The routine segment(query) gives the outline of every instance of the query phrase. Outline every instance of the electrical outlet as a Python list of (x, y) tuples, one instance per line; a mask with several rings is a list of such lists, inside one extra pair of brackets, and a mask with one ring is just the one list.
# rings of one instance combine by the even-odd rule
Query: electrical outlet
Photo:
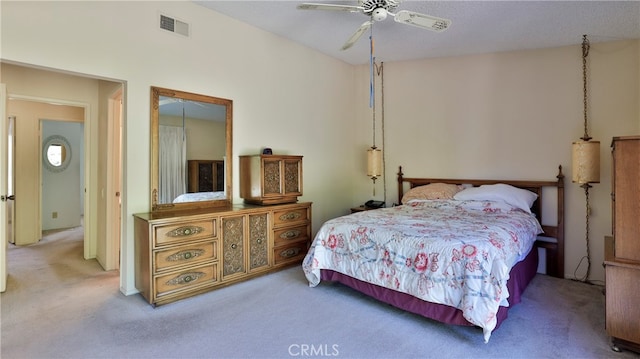
[(58, 217), (58, 212), (52, 212), (52, 218), (54, 218), (54, 219)]

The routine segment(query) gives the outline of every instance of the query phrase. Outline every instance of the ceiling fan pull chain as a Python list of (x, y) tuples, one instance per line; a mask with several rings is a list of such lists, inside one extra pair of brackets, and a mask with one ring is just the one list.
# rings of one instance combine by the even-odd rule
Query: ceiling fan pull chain
[(371, 27), (370, 44), (370, 96), (369, 107), (374, 109), (375, 112), (375, 100), (374, 77), (374, 66), (375, 60), (374, 53), (373, 30), (373, 26)]
[(375, 141), (376, 138), (375, 133), (376, 111), (375, 104), (375, 85), (374, 70), (375, 62), (374, 49), (373, 30), (373, 26), (371, 27), (370, 44), (370, 102), (369, 104), (372, 109), (373, 121), (373, 148), (376, 148)]

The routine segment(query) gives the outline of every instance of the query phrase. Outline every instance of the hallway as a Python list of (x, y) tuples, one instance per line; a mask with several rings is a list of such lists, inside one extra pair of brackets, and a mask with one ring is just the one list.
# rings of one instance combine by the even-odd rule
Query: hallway
[[(30, 290), (23, 293), (27, 297), (31, 296), (31, 292), (40, 293), (47, 292), (57, 288), (49, 288), (54, 282), (57, 286), (70, 284), (93, 277), (104, 271), (95, 259), (83, 260), (83, 227), (79, 226), (74, 228), (58, 230), (45, 231), (41, 240), (34, 245), (22, 246), (9, 245), (7, 255), (9, 275), (7, 285), (8, 292), (17, 287), (23, 290), (23, 286), (28, 282)], [(28, 297), (23, 299), (28, 302)]]
[[(119, 271), (104, 271), (95, 259), (83, 260), (83, 226), (73, 228), (48, 231), (37, 244), (26, 246), (17, 246), (10, 244), (7, 251), (8, 271), (7, 290), (1, 295), (2, 330), (6, 331), (17, 327), (29, 327), (34, 325), (56, 331), (62, 323), (71, 319), (65, 317), (70, 311), (62, 308), (78, 300), (97, 302), (108, 299), (108, 292), (118, 293)], [(23, 335), (24, 340), (34, 340), (27, 335)]]

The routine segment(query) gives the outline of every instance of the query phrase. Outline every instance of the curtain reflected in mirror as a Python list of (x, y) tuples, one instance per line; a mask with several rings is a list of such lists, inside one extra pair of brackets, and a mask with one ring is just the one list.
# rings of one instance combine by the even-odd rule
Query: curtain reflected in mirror
[(231, 157), (231, 100), (223, 99), (152, 87), (152, 210), (184, 208), (197, 208), (230, 204), (231, 192), (231, 165), (227, 159)]
[(186, 140), (184, 128), (164, 125), (159, 125), (159, 197), (158, 199), (159, 203), (171, 203), (182, 194), (187, 193), (186, 182), (187, 171), (186, 170)]

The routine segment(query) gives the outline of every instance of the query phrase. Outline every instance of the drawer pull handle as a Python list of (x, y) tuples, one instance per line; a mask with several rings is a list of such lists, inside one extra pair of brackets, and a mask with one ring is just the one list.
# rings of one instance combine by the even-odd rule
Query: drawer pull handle
[(280, 234), (280, 236), (281, 239), (291, 239), (295, 238), (299, 236), (301, 232), (300, 230), (289, 230)]
[(263, 239), (262, 238), (258, 238), (256, 241), (257, 244), (262, 244), (263, 243)]
[(166, 258), (167, 261), (177, 261), (190, 260), (198, 257), (204, 254), (206, 252), (205, 251), (201, 249), (196, 249), (198, 250), (185, 250), (175, 253), (171, 255)]
[(185, 237), (195, 235), (200, 233), (206, 230), (202, 227), (198, 226), (183, 226), (175, 229), (171, 231), (166, 234), (168, 237)]
[(299, 212), (289, 212), (279, 216), (280, 220), (285, 221), (289, 221), (298, 219), (301, 217), (301, 213)]
[(231, 247), (232, 249), (236, 249), (237, 248), (237, 244), (235, 243), (233, 243), (232, 245), (231, 243)]
[(206, 275), (202, 272), (187, 272), (189, 273), (184, 273), (167, 281), (166, 284), (175, 286), (176, 285), (181, 285), (188, 284), (197, 280)]
[(288, 248), (290, 249), (286, 249), (280, 252), (280, 256), (286, 258), (290, 258), (298, 255), (299, 254), (301, 249), (299, 248)]

